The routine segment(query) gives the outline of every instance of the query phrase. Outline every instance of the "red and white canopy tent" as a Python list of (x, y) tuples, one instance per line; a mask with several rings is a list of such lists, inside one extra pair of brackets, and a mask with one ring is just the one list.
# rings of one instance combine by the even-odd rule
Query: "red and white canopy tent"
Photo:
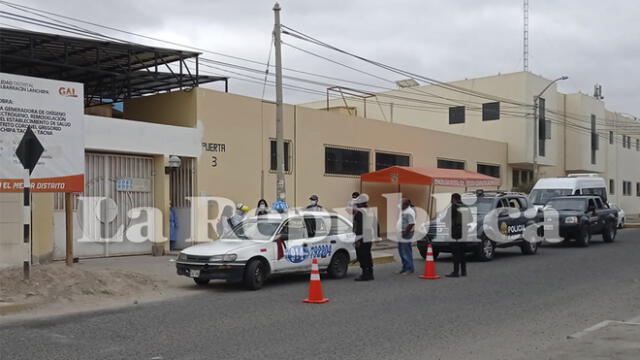
[(428, 187), (427, 206), (428, 211), (432, 214), (432, 207), (433, 203), (432, 199), (433, 191), (435, 186), (442, 186), (468, 189), (469, 188), (482, 188), (492, 186), (500, 187), (501, 183), (501, 179), (467, 170), (416, 167), (398, 166), (394, 166), (372, 172), (366, 173), (361, 175), (361, 190), (365, 193), (364, 183), (367, 182), (393, 184), (397, 184), (397, 189), (399, 193), (402, 185), (422, 185)]

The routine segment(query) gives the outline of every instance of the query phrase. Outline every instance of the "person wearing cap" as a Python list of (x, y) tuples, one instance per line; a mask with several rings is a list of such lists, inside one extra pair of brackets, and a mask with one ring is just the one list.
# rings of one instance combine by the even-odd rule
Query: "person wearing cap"
[(462, 202), (461, 196), (458, 192), (451, 195), (451, 204), (447, 212), (445, 220), (448, 224), (450, 231), (450, 237), (453, 259), (453, 272), (445, 276), (452, 277), (467, 276), (466, 258), (463, 228), (463, 219), (466, 218), (467, 213), (465, 213), (467, 210)]
[(230, 222), (233, 228), (239, 224), (245, 219), (246, 215), (250, 208), (242, 203), (238, 203), (236, 206), (236, 210), (235, 214), (231, 217)]
[(359, 192), (353, 192), (351, 198), (346, 207), (346, 212), (350, 214), (354, 214), (354, 209), (356, 208), (355, 204), (355, 200), (357, 199), (360, 194)]
[(310, 204), (306, 207), (306, 210), (311, 211), (321, 211), (325, 209), (320, 205), (319, 206), (318, 200), (319, 200), (318, 196), (314, 194), (315, 195), (311, 195), (309, 199), (310, 200)]
[(374, 215), (368, 208), (368, 204), (369, 198), (367, 194), (360, 194), (354, 201), (355, 207), (353, 217), (353, 230), (355, 234), (355, 246), (357, 258), (362, 271), (361, 275), (354, 280), (357, 281), (365, 281), (374, 280), (373, 271), (373, 261), (371, 251), (372, 241), (376, 239), (379, 229), (377, 229), (377, 222)]

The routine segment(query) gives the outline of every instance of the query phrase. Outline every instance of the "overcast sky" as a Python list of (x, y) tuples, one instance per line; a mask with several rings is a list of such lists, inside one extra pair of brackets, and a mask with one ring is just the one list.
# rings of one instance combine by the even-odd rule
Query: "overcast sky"
[[(325, 0), (321, 1), (281, 0), (282, 23), (333, 45), (406, 70), (443, 81), (450, 81), (522, 70), (522, 0), (403, 0), (389, 1), (367, 0)], [(640, 115), (640, 94), (636, 86), (640, 78), (640, 2), (627, 0), (530, 0), (530, 71), (552, 79), (564, 74), (571, 77), (559, 85), (560, 91), (592, 93), (594, 83), (602, 83), (605, 100), (610, 110)], [(41, 0), (11, 0), (22, 4), (142, 34), (244, 58), (266, 62), (270, 46), (273, 23), (272, 1), (259, 0), (245, 1), (236, 0), (144, 1), (115, 0), (105, 1), (70, 0), (61, 1)], [(285, 46), (283, 50), (283, 62), (285, 67), (381, 86), (390, 87), (388, 83), (311, 56)], [(400, 76), (285, 36), (283, 40), (390, 80), (399, 80)], [(257, 97), (262, 97), (262, 85), (233, 79), (230, 83), (230, 91)], [(322, 95), (286, 90), (285, 101), (291, 103), (322, 99)], [(205, 53), (204, 57), (264, 70), (264, 66)], [(105, 33), (129, 40), (165, 47), (176, 47), (100, 29)], [(284, 81), (290, 84), (321, 91), (327, 86)], [(315, 79), (333, 85), (350, 85), (340, 81)], [(235, 76), (227, 72), (204, 67), (203, 70)], [(266, 92), (266, 99), (273, 99), (272, 86)], [(0, 10), (18, 12), (14, 9), (0, 5)], [(3, 24), (17, 24), (5, 19), (0, 19)], [(36, 29), (33, 25), (18, 24), (22, 27)], [(243, 73), (260, 78), (260, 74)]]

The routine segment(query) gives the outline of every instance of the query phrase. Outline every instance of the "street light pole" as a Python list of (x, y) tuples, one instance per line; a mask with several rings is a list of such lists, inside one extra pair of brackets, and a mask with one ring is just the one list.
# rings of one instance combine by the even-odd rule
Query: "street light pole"
[(276, 2), (273, 8), (274, 14), (274, 28), (273, 32), (275, 52), (276, 80), (276, 166), (277, 175), (276, 192), (276, 196), (277, 200), (286, 201), (286, 197), (285, 178), (284, 174), (285, 168), (284, 150), (283, 103), (282, 76), (281, 49), (280, 5)]
[(546, 91), (546, 90), (559, 81), (568, 79), (568, 76), (562, 76), (550, 82), (539, 94), (534, 96), (533, 103), (533, 117), (534, 123), (533, 130), (534, 128), (533, 135), (533, 182), (535, 183), (538, 179), (538, 157), (540, 136), (539, 131), (539, 101), (542, 96)]

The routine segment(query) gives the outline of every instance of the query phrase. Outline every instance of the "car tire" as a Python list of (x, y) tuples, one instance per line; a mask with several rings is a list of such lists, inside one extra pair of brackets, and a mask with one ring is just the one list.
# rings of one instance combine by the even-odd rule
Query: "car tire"
[(537, 253), (539, 245), (538, 242), (530, 242), (525, 240), (520, 246), (522, 254), (527, 255), (533, 255)]
[(624, 227), (624, 224), (625, 220), (623, 217), (621, 220), (618, 228), (621, 229), (625, 228)]
[(480, 249), (476, 253), (476, 258), (480, 261), (490, 261), (494, 258), (495, 250), (495, 245), (490, 239), (485, 236), (481, 237)]
[(610, 243), (614, 241), (617, 233), (616, 223), (615, 225), (614, 222), (609, 222), (604, 230), (602, 234), (604, 242), (606, 243)]
[(193, 278), (194, 281), (197, 286), (204, 286), (210, 283), (210, 279), (197, 278)]
[(586, 247), (590, 246), (591, 234), (587, 228), (588, 225), (583, 225), (578, 231), (576, 235), (576, 242), (579, 247)]
[(264, 261), (257, 259), (252, 260), (246, 265), (243, 280), (244, 287), (250, 290), (259, 290), (263, 285), (266, 279), (267, 275), (267, 267)]
[[(433, 255), (433, 259), (436, 260), (437, 260), (438, 257), (440, 253), (440, 251), (436, 250), (432, 250)], [(426, 258), (426, 253), (425, 255), (425, 260)]]
[(348, 269), (349, 261), (348, 257), (344, 251), (339, 251), (332, 257), (328, 267), (327, 272), (328, 276), (334, 279), (341, 279), (346, 277)]

